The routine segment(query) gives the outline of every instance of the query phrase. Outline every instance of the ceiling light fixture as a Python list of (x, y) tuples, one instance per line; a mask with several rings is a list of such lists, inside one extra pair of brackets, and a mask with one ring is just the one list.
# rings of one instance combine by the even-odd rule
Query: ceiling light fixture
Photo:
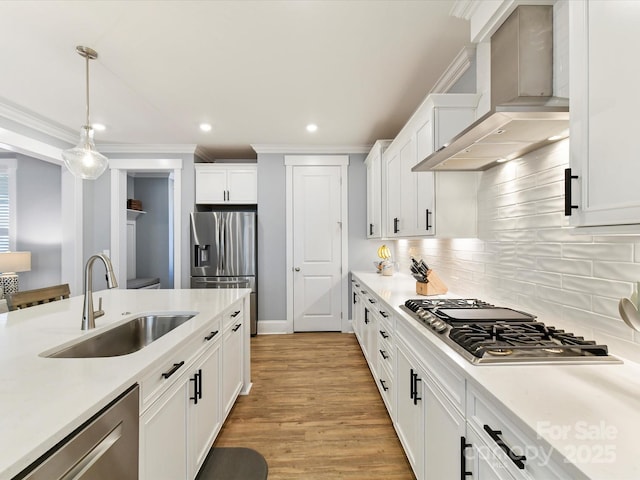
[(199, 126), (200, 130), (204, 132), (208, 132), (212, 130), (212, 126), (210, 124), (206, 123), (201, 123)]
[(313, 132), (317, 131), (318, 127), (316, 124), (309, 124), (306, 126), (306, 130), (309, 132)]
[(94, 130), (89, 120), (89, 60), (97, 59), (98, 55), (96, 51), (90, 48), (82, 46), (77, 46), (76, 50), (78, 54), (85, 58), (86, 64), (86, 120), (85, 125), (81, 127), (79, 143), (73, 148), (63, 151), (62, 155), (65, 165), (74, 176), (84, 179), (93, 180), (97, 179), (106, 169), (108, 165), (108, 159), (97, 151), (93, 140)]

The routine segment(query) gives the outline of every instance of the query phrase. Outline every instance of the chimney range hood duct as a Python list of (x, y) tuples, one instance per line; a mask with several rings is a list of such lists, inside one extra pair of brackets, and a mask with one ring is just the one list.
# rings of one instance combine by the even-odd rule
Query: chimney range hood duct
[(494, 166), (499, 161), (511, 160), (568, 136), (569, 132), (569, 99), (552, 97), (553, 73), (553, 6), (519, 6), (491, 37), (491, 110), (442, 147), (414, 166), (412, 171), (485, 170)]

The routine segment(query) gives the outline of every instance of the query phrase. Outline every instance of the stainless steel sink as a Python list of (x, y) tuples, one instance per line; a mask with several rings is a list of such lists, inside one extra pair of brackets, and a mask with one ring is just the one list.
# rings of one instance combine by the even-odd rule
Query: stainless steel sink
[(123, 324), (92, 337), (80, 341), (55, 352), (44, 355), (53, 358), (78, 358), (109, 357), (125, 355), (138, 351), (184, 323), (196, 315), (196, 313), (188, 313), (184, 314), (149, 314), (134, 318)]

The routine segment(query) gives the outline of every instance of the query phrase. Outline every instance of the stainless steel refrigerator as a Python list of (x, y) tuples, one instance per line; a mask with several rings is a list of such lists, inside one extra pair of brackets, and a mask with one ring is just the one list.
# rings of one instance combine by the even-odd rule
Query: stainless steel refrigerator
[(256, 212), (237, 211), (215, 211), (211, 212), (191, 212), (191, 288), (250, 288), (250, 320), (251, 334), (255, 335), (257, 331), (257, 220)]

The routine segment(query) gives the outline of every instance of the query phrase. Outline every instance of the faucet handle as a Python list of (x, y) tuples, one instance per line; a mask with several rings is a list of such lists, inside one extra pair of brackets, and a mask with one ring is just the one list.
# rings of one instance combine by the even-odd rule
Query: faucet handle
[(94, 311), (94, 318), (97, 318), (103, 316), (105, 312), (102, 309), (102, 297), (99, 297), (98, 302), (98, 310)]

